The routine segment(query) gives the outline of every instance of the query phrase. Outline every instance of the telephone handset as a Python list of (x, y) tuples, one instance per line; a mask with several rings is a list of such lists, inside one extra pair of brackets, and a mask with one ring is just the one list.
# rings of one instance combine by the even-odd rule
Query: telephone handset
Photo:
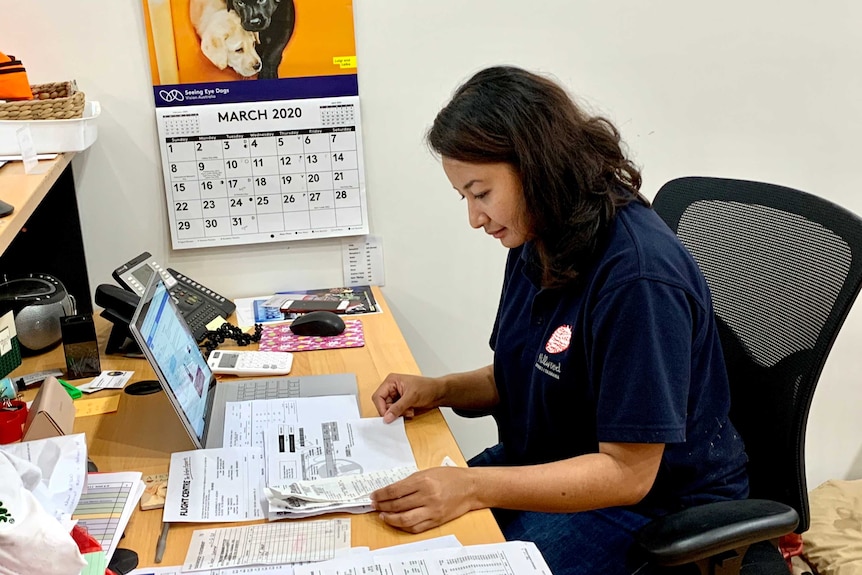
[(144, 252), (138, 256), (114, 270), (112, 275), (119, 285), (128, 290), (133, 292), (139, 297), (143, 295), (150, 279), (155, 273), (159, 274), (169, 290), (175, 286), (178, 281), (154, 259), (149, 252)]
[(106, 350), (107, 354), (123, 351), (129, 323), (139, 299), (143, 294), (150, 279), (155, 274), (159, 274), (167, 287), (197, 341), (201, 341), (206, 333), (206, 325), (218, 317), (226, 318), (235, 310), (235, 306), (230, 300), (173, 269), (162, 267), (147, 251), (113, 270), (112, 276), (124, 289), (105, 284), (98, 286), (96, 292), (96, 304), (105, 308), (102, 315), (120, 327), (124, 324), (125, 330), (121, 329), (116, 334), (112, 331)]

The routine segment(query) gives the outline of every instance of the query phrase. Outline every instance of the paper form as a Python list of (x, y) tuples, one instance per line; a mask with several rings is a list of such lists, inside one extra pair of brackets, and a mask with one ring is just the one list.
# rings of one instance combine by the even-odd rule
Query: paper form
[(551, 571), (534, 543), (517, 541), (496, 544), (476, 545), (461, 547), (456, 538), (453, 544), (448, 540), (423, 542), (372, 551), (370, 556), (353, 557), (295, 566), (294, 575), (446, 575), (455, 573), (462, 575), (551, 575)]
[(41, 485), (33, 490), (33, 494), (40, 502), (46, 511), (59, 520), (69, 519), (77, 506), (87, 483), (87, 449), (84, 434), (67, 435), (0, 446), (5, 451), (38, 466), (42, 473)]
[(359, 475), (354, 475), (294, 483), (283, 489), (268, 488), (266, 492), (270, 492), (275, 496), (283, 500), (284, 508), (294, 508), (301, 509), (309, 503), (348, 503), (370, 505), (369, 494), (376, 490), (403, 479), (417, 471), (416, 465), (385, 470)]
[(104, 575), (108, 562), (104, 551), (98, 551), (87, 553), (82, 555), (87, 564), (79, 575)]
[(117, 473), (90, 473), (87, 478), (87, 488), (76, 508), (72, 518), (79, 520), (78, 524), (87, 529), (90, 535), (99, 542), (106, 553), (106, 559), (110, 561), (133, 511), (145, 488), (140, 472), (119, 472)]
[(326, 421), (360, 419), (356, 397), (352, 395), (335, 395), (330, 396), (283, 399), (255, 400), (236, 402), (227, 402), (225, 410), (225, 419), (223, 445), (227, 447), (243, 447), (250, 446), (264, 448), (264, 432), (272, 424), (302, 424), (309, 425)]
[(387, 425), (380, 417), (349, 420), (328, 419), (321, 422), (270, 425), (264, 433), (267, 470), (267, 486), (273, 488), (285, 487), (297, 481), (306, 481), (348, 475), (355, 475), (400, 467), (417, 465), (401, 418)]
[(551, 575), (551, 571), (533, 542), (512, 541), (504, 543), (467, 546), (456, 549), (445, 549), (397, 555), (374, 554), (374, 561), (380, 572), (389, 575), (412, 575), (418, 573), (425, 575), (444, 575), (454, 573), (461, 575)]
[(415, 466), (409, 466), (367, 474), (346, 476), (292, 484), (287, 491), (280, 493), (267, 488), (267, 519), (274, 520), (289, 518), (302, 518), (332, 512), (364, 513), (373, 511), (368, 495), (375, 490), (405, 478), (417, 470)]
[(345, 285), (349, 286), (366, 285), (376, 285), (381, 286), (385, 284), (385, 275), (383, 257), (383, 245), (381, 236), (366, 235), (359, 237), (347, 238), (342, 241), (343, 274)]
[[(301, 564), (258, 565), (199, 571), (196, 575), (315, 575), (325, 572), (347, 574), (379, 573), (379, 571), (362, 570), (362, 567), (374, 567), (374, 556), (395, 555), (440, 549), (461, 547), (461, 544), (453, 534), (435, 538), (378, 549), (372, 552), (365, 547), (350, 548), (348, 556), (325, 561)], [(183, 575), (182, 566), (166, 566), (142, 568), (129, 572), (128, 575)]]
[(242, 448), (227, 448), (207, 449), (173, 453), (171, 459), (163, 517), (164, 522), (214, 522), (247, 521), (264, 518), (263, 510), (258, 500), (263, 497), (262, 490), (264, 478), (263, 452), (260, 448), (246, 447)]
[[(278, 565), (253, 565), (209, 570), (197, 571), (195, 575), (294, 575), (294, 570), (299, 564), (282, 564)], [(165, 566), (163, 567), (154, 567), (142, 568), (131, 571), (126, 575), (183, 575), (183, 566)], [(355, 547), (349, 549), (344, 561), (365, 560), (371, 560), (371, 551), (366, 547)], [(428, 541), (435, 541), (439, 539), (451, 538), (457, 540), (452, 536), (447, 536)], [(426, 542), (422, 541), (415, 544), (421, 544)], [(327, 562), (317, 562), (311, 565)]]
[(248, 565), (291, 563), (328, 560), (349, 553), (351, 536), (350, 521), (345, 519), (303, 522), (265, 524), (231, 528), (197, 530), (193, 533), (188, 553), (183, 565), (183, 571), (194, 571)]
[[(198, 571), (197, 575), (294, 575), (294, 566), (290, 564), (285, 565), (262, 565), (241, 567), (221, 569)], [(171, 566), (169, 567), (152, 567), (136, 569), (126, 575), (183, 575), (183, 566)]]

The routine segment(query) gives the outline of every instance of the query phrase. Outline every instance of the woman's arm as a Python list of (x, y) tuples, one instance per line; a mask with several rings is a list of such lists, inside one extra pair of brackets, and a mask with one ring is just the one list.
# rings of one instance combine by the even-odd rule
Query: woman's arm
[(469, 409), (487, 409), (496, 405), (499, 400), (493, 374), (493, 366), (490, 365), (473, 371), (453, 374), (436, 378), (399, 374), (390, 374), (372, 395), (372, 400), (378, 411), (387, 423), (403, 415), (412, 416), (415, 409), (425, 409), (442, 406)]
[(600, 443), (599, 452), (541, 465), (509, 467), (435, 468), (420, 471), (403, 480), (372, 493), (372, 503), (386, 523), (413, 533), (424, 531), (456, 518), (471, 510), (486, 508), (499, 508), (545, 512), (568, 513), (608, 507), (631, 505), (640, 501), (650, 490), (657, 474), (664, 448), (662, 444)]

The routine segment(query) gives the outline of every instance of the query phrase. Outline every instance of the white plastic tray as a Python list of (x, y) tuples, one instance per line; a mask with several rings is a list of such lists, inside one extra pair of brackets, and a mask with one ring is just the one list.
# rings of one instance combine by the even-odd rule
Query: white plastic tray
[(29, 126), (33, 142), (37, 153), (50, 153), (75, 152), (84, 150), (94, 143), (97, 138), (97, 130), (96, 119), (100, 113), (100, 104), (96, 101), (86, 101), (83, 113), (83, 117), (78, 119), (54, 120), (8, 121), (0, 121), (0, 155), (21, 155), (16, 130), (25, 125)]

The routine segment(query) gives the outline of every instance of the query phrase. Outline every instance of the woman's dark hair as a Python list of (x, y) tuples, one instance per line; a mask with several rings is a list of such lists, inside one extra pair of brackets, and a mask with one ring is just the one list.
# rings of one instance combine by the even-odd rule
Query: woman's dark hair
[(577, 106), (564, 89), (549, 79), (516, 67), (492, 67), (479, 72), (458, 88), (450, 102), (439, 112), (427, 135), (427, 140), (433, 151), (447, 158), (470, 163), (509, 163), (521, 179), (527, 210), (527, 222), (534, 239), (543, 272), (544, 287), (558, 287), (573, 282), (582, 264), (592, 256), (604, 231), (618, 208), (634, 200), (649, 203), (639, 192), (641, 177), (639, 171), (623, 154), (618, 130), (605, 118), (589, 116)]

